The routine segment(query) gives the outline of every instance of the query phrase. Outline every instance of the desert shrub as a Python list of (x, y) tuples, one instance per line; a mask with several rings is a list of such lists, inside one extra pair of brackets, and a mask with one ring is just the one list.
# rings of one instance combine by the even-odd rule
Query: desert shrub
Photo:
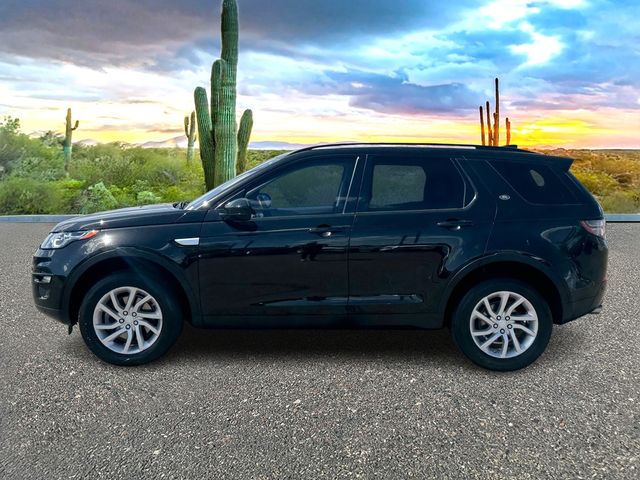
[(599, 198), (601, 204), (606, 213), (640, 213), (640, 192), (617, 191)]
[(139, 176), (139, 172), (131, 161), (130, 157), (126, 156), (117, 146), (109, 145), (100, 145), (92, 148), (96, 156), (88, 158), (83, 150), (82, 155), (74, 153), (74, 156), (68, 168), (69, 173), (72, 178), (82, 179), (90, 185), (94, 185), (101, 182), (110, 185), (132, 185)]
[(161, 189), (159, 193), (161, 198), (163, 202), (173, 203), (175, 202), (190, 201), (202, 194), (197, 191), (191, 190), (185, 190), (180, 186), (168, 186), (168, 187)]
[(31, 178), (15, 177), (10, 177), (0, 182), (0, 214), (38, 214), (59, 213), (60, 199), (55, 183), (42, 182)]
[(85, 214), (114, 209), (118, 207), (118, 203), (109, 189), (105, 186), (103, 182), (100, 182), (89, 187), (85, 192), (85, 200), (82, 205), (81, 209), (81, 213)]
[(573, 173), (580, 182), (592, 193), (599, 196), (604, 195), (615, 190), (618, 186), (618, 182), (612, 177), (609, 174), (600, 172), (580, 171), (574, 171)]
[(54, 213), (79, 213), (81, 210), (83, 200), (84, 184), (82, 181), (73, 179), (65, 179), (51, 184), (55, 187), (57, 194), (57, 200), (58, 204)]
[(23, 155), (12, 162), (10, 171), (13, 176), (26, 177), (44, 181), (58, 180), (65, 177), (64, 162), (62, 155), (58, 154), (53, 154), (48, 151), (45, 155), (39, 156), (29, 156)]
[(118, 207), (126, 207), (135, 206), (137, 203), (137, 196), (131, 187), (119, 187), (115, 185), (110, 185), (108, 189), (115, 199)]
[(285, 152), (286, 151), (272, 150), (249, 150), (248, 154), (247, 163), (247, 169), (250, 169), (268, 160)]
[(13, 173), (18, 176), (46, 180), (58, 179), (64, 177), (64, 162), (62, 156), (61, 149), (56, 146), (51, 146), (38, 139), (31, 138), (24, 134), (20, 133), (20, 125), (18, 120), (7, 117), (0, 125), (0, 176)]
[(158, 203), (162, 200), (161, 197), (157, 196), (151, 191), (142, 191), (137, 193), (137, 205), (145, 205)]

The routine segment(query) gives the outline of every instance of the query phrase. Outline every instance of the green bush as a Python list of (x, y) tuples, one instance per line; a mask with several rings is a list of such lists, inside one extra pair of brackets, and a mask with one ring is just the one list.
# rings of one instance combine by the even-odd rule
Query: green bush
[(47, 155), (35, 156), (28, 156), (22, 155), (11, 163), (11, 173), (13, 176), (26, 177), (44, 181), (58, 180), (65, 177), (64, 162), (62, 155), (51, 154), (47, 151)]
[(60, 196), (55, 183), (42, 182), (31, 178), (10, 177), (0, 182), (0, 211), (4, 214), (42, 214), (59, 213), (61, 205)]
[(56, 189), (58, 200), (58, 205), (56, 213), (80, 213), (83, 201), (84, 183), (83, 181), (72, 179), (65, 179), (52, 184)]
[(115, 209), (118, 207), (118, 203), (108, 188), (101, 182), (87, 188), (85, 194), (85, 199), (81, 208), (81, 213), (84, 214)]
[(579, 181), (593, 194), (599, 196), (606, 195), (614, 190), (618, 187), (618, 183), (611, 175), (601, 172), (577, 171), (573, 173)]
[(138, 205), (142, 205), (155, 204), (161, 202), (162, 198), (158, 196), (156, 196), (153, 192), (149, 191), (142, 191), (137, 193), (137, 201)]
[(599, 198), (601, 205), (606, 212), (613, 213), (640, 213), (640, 192), (626, 192), (618, 191)]

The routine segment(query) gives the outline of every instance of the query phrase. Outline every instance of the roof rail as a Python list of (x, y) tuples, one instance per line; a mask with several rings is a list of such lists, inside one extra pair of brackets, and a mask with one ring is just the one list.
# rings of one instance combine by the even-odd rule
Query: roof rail
[(340, 142), (336, 143), (319, 144), (305, 147), (295, 151), (300, 152), (320, 149), (333, 148), (364, 147), (370, 146), (391, 147), (395, 146), (404, 147), (448, 148), (457, 149), (469, 149), (492, 150), (502, 150), (506, 149), (526, 152), (526, 150), (520, 150), (517, 145), (499, 146), (487, 146), (467, 144), (432, 143), (393, 142)]

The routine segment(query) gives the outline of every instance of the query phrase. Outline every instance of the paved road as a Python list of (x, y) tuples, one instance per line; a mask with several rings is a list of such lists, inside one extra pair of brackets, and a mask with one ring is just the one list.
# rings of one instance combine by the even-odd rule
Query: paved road
[(639, 478), (640, 457), (640, 225), (610, 225), (609, 234), (611, 249), (610, 284), (605, 313), (555, 329), (548, 351), (536, 364), (521, 372), (498, 374), (477, 369), (459, 355), (444, 332), (329, 332), (325, 331), (225, 332), (187, 330), (167, 358), (151, 366), (128, 369), (116, 368), (99, 362), (85, 348), (77, 331), (67, 337), (64, 327), (45, 318), (32, 307), (29, 286), (30, 256), (49, 226), (4, 224), (0, 226), (0, 479), (103, 478), (107, 479), (342, 478)]

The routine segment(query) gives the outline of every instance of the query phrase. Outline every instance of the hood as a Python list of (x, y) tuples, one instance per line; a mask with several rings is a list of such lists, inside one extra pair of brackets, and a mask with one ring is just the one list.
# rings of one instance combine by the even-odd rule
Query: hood
[[(98, 230), (129, 227), (135, 227), (149, 225), (161, 225), (175, 223), (182, 221), (197, 221), (196, 217), (200, 217), (204, 215), (200, 212), (194, 211), (186, 211), (176, 207), (172, 204), (158, 204), (146, 206), (125, 208), (76, 217), (61, 222), (54, 227), (53, 232), (69, 231)], [(184, 218), (188, 216), (191, 220)]]

